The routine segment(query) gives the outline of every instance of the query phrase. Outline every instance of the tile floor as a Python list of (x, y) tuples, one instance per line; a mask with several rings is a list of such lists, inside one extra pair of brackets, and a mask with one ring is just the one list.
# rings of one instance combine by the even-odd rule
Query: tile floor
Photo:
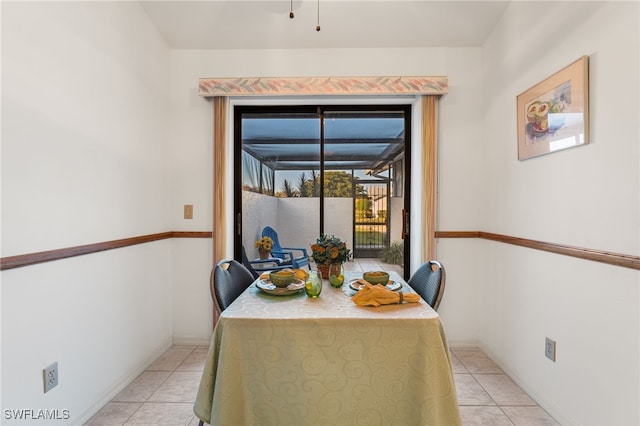
[(456, 387), (459, 407), (463, 425), (512, 426), (527, 426), (558, 425), (556, 421), (503, 372), (496, 364), (479, 349), (454, 349), (452, 351), (452, 365)]
[(174, 346), (168, 350), (88, 421), (85, 425), (197, 425), (199, 421), (194, 415), (193, 408), (208, 348), (198, 347)]
[[(193, 405), (197, 391), (207, 352), (207, 347), (174, 346), (165, 353), (86, 423), (88, 425), (197, 425), (199, 420), (193, 415)], [(557, 425), (555, 421), (506, 375), (479, 349), (452, 349), (452, 364), (463, 425), (514, 426), (524, 425), (528, 426)]]
[[(395, 271), (402, 276), (403, 274), (403, 269), (401, 266), (393, 264), (389, 264), (381, 262), (380, 259), (372, 258), (361, 258), (359, 259), (352, 259), (351, 261), (344, 263), (344, 267), (345, 271), (352, 271), (361, 272), (375, 270)], [(314, 266), (312, 263), (312, 267)]]

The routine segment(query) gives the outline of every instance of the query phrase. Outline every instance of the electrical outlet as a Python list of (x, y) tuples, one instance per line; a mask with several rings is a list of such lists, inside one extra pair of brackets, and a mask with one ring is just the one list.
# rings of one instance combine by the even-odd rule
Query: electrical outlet
[(545, 343), (545, 356), (554, 362), (556, 361), (556, 342), (548, 338), (546, 338)]
[(58, 363), (54, 361), (54, 363), (45, 368), (43, 371), (44, 393), (48, 392), (48, 391), (57, 386), (58, 382)]

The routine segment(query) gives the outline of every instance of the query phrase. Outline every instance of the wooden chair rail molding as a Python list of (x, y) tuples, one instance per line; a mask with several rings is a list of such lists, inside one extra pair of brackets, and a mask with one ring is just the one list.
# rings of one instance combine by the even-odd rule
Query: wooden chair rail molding
[[(214, 233), (205, 231), (172, 231), (91, 244), (0, 258), (0, 270), (5, 270), (77, 256), (170, 238), (212, 238)], [(538, 241), (480, 231), (435, 231), (435, 238), (479, 238), (536, 249), (608, 264), (640, 270), (640, 256), (635, 256), (589, 249)]]
[(51, 261), (103, 251), (166, 239), (171, 238), (212, 238), (212, 232), (175, 231), (165, 232), (97, 243), (72, 247), (19, 255), (0, 258), (0, 270), (11, 269)]
[(550, 252), (608, 264), (640, 270), (640, 257), (636, 256), (583, 248), (539, 241), (516, 237), (480, 231), (435, 231), (435, 238), (479, 238), (546, 251)]

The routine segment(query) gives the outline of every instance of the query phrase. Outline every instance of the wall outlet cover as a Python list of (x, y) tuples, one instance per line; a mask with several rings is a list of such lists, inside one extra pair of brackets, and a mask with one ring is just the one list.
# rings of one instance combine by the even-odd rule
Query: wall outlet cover
[(43, 369), (43, 373), (44, 393), (48, 392), (48, 391), (57, 386), (58, 382), (58, 375), (59, 373), (58, 368), (58, 364), (59, 363), (55, 362)]
[(555, 341), (548, 338), (546, 338), (545, 341), (545, 356), (551, 360), (555, 362), (556, 360), (556, 343)]
[(193, 205), (184, 205), (184, 219), (193, 219)]

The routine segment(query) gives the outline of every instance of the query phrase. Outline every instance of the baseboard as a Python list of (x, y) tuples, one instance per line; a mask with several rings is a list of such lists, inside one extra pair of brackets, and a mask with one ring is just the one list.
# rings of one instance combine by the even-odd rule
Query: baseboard
[(551, 403), (528, 386), (526, 382), (522, 380), (519, 376), (501, 363), (499, 358), (485, 345), (479, 342), (476, 347), (483, 351), (498, 367), (522, 389), (542, 408), (557, 421), (560, 425), (576, 425), (578, 424), (575, 420), (565, 416)]
[(480, 346), (480, 342), (476, 340), (471, 340), (467, 341), (463, 340), (455, 340), (453, 341), (448, 341), (448, 345), (450, 349), (478, 349)]
[(87, 422), (103, 407), (109, 402), (156, 360), (173, 345), (173, 337), (171, 336), (160, 345), (142, 362), (120, 378), (111, 388), (106, 391), (89, 406), (72, 424), (75, 425), (83, 425)]
[(208, 347), (211, 340), (211, 336), (206, 336), (202, 337), (198, 336), (173, 336), (173, 344), (179, 346), (204, 346)]

